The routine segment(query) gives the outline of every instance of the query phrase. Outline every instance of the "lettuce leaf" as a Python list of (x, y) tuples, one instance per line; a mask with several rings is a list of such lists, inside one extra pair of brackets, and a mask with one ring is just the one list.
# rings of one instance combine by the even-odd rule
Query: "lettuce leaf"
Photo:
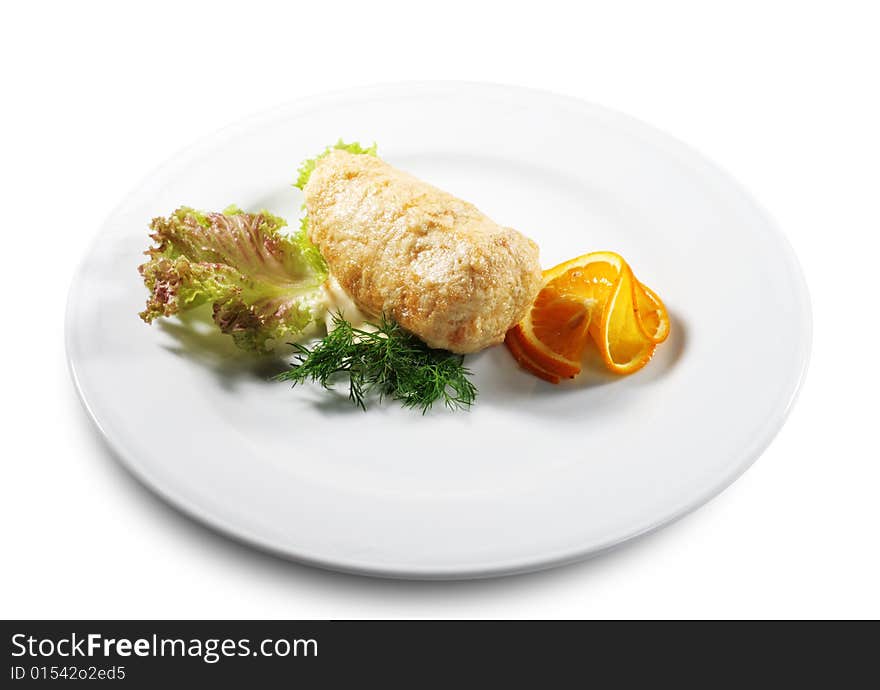
[(280, 232), (287, 222), (265, 211), (252, 215), (232, 206), (221, 213), (207, 213), (182, 206), (167, 218), (157, 217), (151, 223), (153, 245), (146, 253), (150, 259), (138, 268), (151, 295), (140, 317), (148, 323), (161, 316), (169, 316), (210, 302), (213, 306), (213, 319), (222, 331), (232, 336), (238, 346), (246, 350), (265, 351), (300, 335), (313, 323), (323, 319), (326, 309), (322, 284), (327, 276), (327, 267), (318, 250), (311, 244), (303, 229), (291, 236)]
[(316, 156), (303, 162), (297, 171), (297, 178), (293, 185), (301, 190), (305, 187), (311, 174), (316, 167), (317, 161), (329, 154), (333, 150), (344, 150), (354, 154), (363, 154), (377, 156), (377, 146), (375, 143), (369, 147), (362, 147), (357, 141), (347, 145), (341, 138), (336, 144), (327, 147), (323, 152)]

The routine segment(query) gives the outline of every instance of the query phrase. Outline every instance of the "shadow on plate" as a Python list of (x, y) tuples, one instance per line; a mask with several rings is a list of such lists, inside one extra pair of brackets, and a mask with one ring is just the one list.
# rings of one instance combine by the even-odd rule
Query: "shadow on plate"
[[(475, 380), (479, 389), (479, 398), (497, 400), (524, 398), (555, 398), (564, 400), (568, 396), (590, 389), (602, 389), (628, 380), (642, 386), (667, 376), (678, 364), (687, 348), (688, 328), (683, 319), (674, 313), (670, 313), (672, 327), (668, 340), (659, 346), (654, 359), (641, 371), (630, 377), (621, 377), (607, 371), (596, 348), (590, 345), (585, 353), (582, 372), (578, 377), (555, 384), (545, 382), (520, 369), (503, 345), (467, 357), (466, 364), (476, 373)], [(211, 317), (210, 305), (206, 305), (173, 318), (158, 321), (159, 327), (176, 341), (174, 345), (164, 345), (167, 350), (207, 368), (217, 377), (219, 385), (226, 390), (234, 390), (236, 385), (248, 379), (268, 381), (289, 367), (288, 360), (277, 354), (255, 355), (239, 349), (230, 337), (219, 332)], [(364, 412), (350, 402), (345, 381), (341, 381), (334, 390), (327, 391), (311, 384), (302, 387), (300, 394), (307, 395), (315, 409), (328, 416), (345, 415)], [(389, 406), (374, 400), (367, 408), (373, 414)], [(446, 413), (441, 407), (431, 411), (429, 415)]]
[(287, 369), (289, 364), (276, 354), (256, 355), (244, 351), (237, 347), (231, 337), (220, 332), (212, 319), (210, 306), (207, 305), (179, 315), (174, 319), (162, 319), (156, 322), (159, 328), (174, 339), (175, 344), (162, 346), (167, 350), (206, 368), (215, 374), (222, 388), (233, 389), (237, 383), (247, 379), (267, 380)]
[[(255, 354), (238, 348), (231, 337), (220, 332), (212, 318), (210, 305), (205, 305), (170, 319), (163, 319), (156, 322), (159, 328), (174, 339), (174, 344), (164, 345), (166, 350), (206, 368), (216, 377), (219, 384), (225, 390), (233, 391), (239, 383), (249, 380), (271, 381), (273, 377), (287, 370), (292, 356), (284, 357), (282, 353)], [(364, 412), (350, 402), (345, 381), (341, 381), (336, 388), (328, 391), (315, 384), (304, 385), (297, 390), (297, 395), (305, 397), (316, 410), (328, 416)], [(367, 407), (371, 413), (385, 407), (374, 402)], [(292, 385), (277, 381), (278, 386)]]

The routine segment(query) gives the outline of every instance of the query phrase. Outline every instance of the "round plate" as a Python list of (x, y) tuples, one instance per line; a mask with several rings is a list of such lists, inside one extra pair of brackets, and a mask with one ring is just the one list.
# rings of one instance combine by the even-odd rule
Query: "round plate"
[[(80, 267), (69, 296), (66, 346), (74, 379), (89, 412), (120, 459), (136, 476), (175, 506), (227, 534), (308, 564), (374, 575), (425, 578), (481, 577), (542, 568), (587, 557), (669, 523), (718, 494), (755, 460), (784, 422), (805, 370), (812, 335), (808, 294), (793, 252), (771, 220), (733, 179), (679, 142), (627, 116), (569, 98), (506, 86), (453, 83), (389, 85), (328, 95), (280, 107), (206, 138), (155, 172), (114, 211)], [(424, 416), (389, 403), (360, 412), (344, 399), (307, 386), (295, 389), (269, 380), (285, 363), (248, 357), (198, 317), (144, 325), (137, 316), (147, 296), (136, 269), (148, 244), (147, 223), (181, 205), (217, 210), (234, 203), (248, 210), (268, 209), (295, 224), (303, 196), (291, 186), (298, 163), (340, 138), (378, 143), (380, 157), (475, 204), (499, 223), (517, 228), (538, 242), (544, 267), (592, 250), (614, 250), (626, 257), (638, 277), (662, 296), (672, 316), (672, 334), (645, 370), (619, 379), (594, 366), (574, 381), (553, 387), (519, 370), (503, 346), (467, 358), (480, 394), (471, 412), (434, 411)]]

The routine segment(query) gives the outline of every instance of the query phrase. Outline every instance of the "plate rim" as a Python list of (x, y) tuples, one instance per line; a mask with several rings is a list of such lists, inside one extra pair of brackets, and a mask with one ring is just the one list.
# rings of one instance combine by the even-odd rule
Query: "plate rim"
[[(251, 114), (202, 136), (178, 150), (148, 172), (103, 219), (77, 264), (68, 290), (64, 321), (65, 354), (69, 372), (79, 399), (106, 446), (122, 466), (143, 485), (166, 504), (198, 523), (236, 541), (284, 559), (327, 570), (374, 577), (431, 580), (456, 580), (498, 577), (543, 570), (582, 561), (608, 552), (675, 522), (712, 500), (735, 482), (765, 452), (787, 420), (802, 390), (812, 354), (813, 324), (811, 297), (802, 266), (789, 240), (775, 219), (748, 189), (714, 160), (675, 136), (640, 119), (606, 106), (548, 90), (489, 82), (444, 80), (417, 80), (378, 83), (370, 85), (330, 91), (291, 100)], [(381, 566), (352, 559), (334, 560), (281, 548), (220, 516), (197, 508), (171, 488), (154, 479), (146, 468), (116, 435), (101, 422), (92, 407), (78, 371), (73, 343), (74, 307), (83, 280), (88, 258), (112, 219), (124, 210), (130, 199), (147, 188), (150, 180), (169, 173), (206, 149), (241, 130), (256, 127), (282, 113), (327, 105), (340, 98), (366, 97), (410, 90), (435, 90), (440, 88), (514, 93), (548, 101), (563, 102), (593, 115), (612, 119), (634, 132), (649, 135), (654, 143), (670, 144), (690, 162), (706, 168), (737, 191), (763, 220), (767, 231), (773, 235), (786, 261), (786, 268), (798, 298), (799, 344), (799, 363), (785, 404), (768, 422), (728, 473), (722, 476), (707, 490), (693, 496), (677, 509), (656, 519), (641, 530), (610, 536), (599, 543), (553, 553), (543, 552), (529, 559), (518, 558), (488, 566), (450, 565), (446, 567)]]

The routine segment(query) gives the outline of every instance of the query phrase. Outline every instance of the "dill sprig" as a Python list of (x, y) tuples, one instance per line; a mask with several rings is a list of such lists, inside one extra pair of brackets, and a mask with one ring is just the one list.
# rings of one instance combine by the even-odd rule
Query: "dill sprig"
[(376, 394), (380, 400), (389, 396), (406, 407), (417, 408), (424, 414), (440, 399), (448, 409), (466, 409), (473, 403), (478, 391), (469, 378), (471, 373), (463, 364), (463, 356), (430, 347), (395, 323), (383, 317), (373, 332), (354, 327), (337, 313), (333, 315), (333, 328), (324, 339), (311, 348), (298, 344), (292, 344), (297, 352), (297, 361), (293, 363), (291, 369), (276, 376), (276, 380), (292, 382), (294, 386), (311, 380), (330, 390), (340, 377), (348, 376), (350, 401), (365, 411), (368, 398)]

